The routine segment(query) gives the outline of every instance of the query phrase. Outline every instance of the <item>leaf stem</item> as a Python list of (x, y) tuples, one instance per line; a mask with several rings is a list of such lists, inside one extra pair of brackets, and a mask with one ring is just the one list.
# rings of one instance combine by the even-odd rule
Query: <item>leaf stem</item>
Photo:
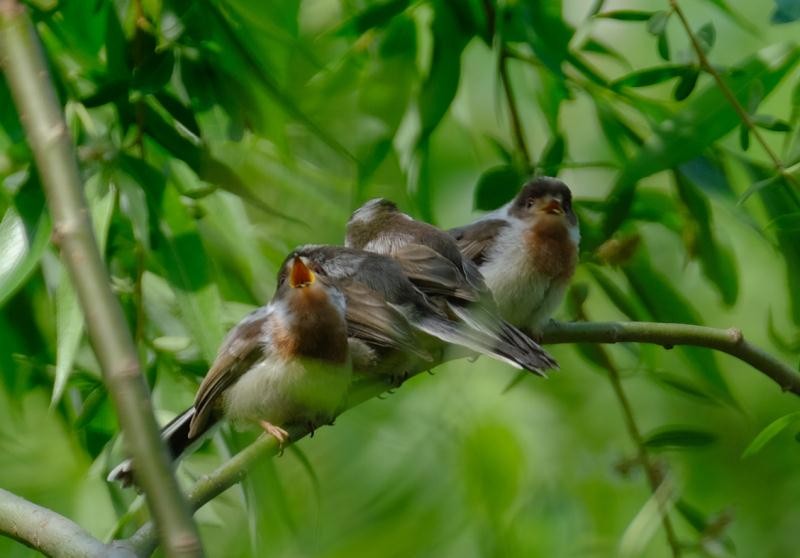
[(712, 76), (721, 92), (737, 114), (743, 124), (763, 148), (779, 175), (795, 186), (800, 186), (797, 180), (785, 167), (783, 163), (766, 141), (751, 117), (722, 78), (721, 74), (711, 65), (699, 40), (693, 31), (685, 14), (679, 5), (677, 0), (669, 0), (669, 5), (678, 17), (687, 34), (703, 70)]
[(105, 384), (112, 397), (127, 443), (139, 471), (140, 481), (168, 556), (202, 556), (202, 550), (197, 530), (171, 470), (166, 450), (161, 442), (151, 403), (149, 391), (141, 372), (135, 348), (119, 302), (111, 291), (108, 275), (93, 234), (72, 142), (42, 53), (40, 41), (24, 7), (16, 0), (0, 0), (0, 59), (37, 165), (53, 221), (53, 242), (57, 244), (76, 290), (85, 318), (88, 332), (102, 369)]

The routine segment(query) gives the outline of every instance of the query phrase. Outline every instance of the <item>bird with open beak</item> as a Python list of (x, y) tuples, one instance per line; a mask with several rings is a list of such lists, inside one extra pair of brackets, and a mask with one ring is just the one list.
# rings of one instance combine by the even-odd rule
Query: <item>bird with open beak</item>
[[(541, 353), (508, 342), (504, 339), (475, 327), (448, 312), (424, 293), (411, 281), (397, 261), (389, 256), (347, 247), (314, 245), (307, 245), (297, 249), (294, 253), (307, 259), (315, 272), (331, 279), (344, 294), (347, 301), (347, 322), (351, 337), (351, 350), (354, 355), (370, 354), (375, 358), (365, 359), (359, 357), (354, 365), (359, 371), (395, 376), (427, 369), (429, 365), (411, 370), (392, 370), (382, 358), (381, 347), (389, 348), (392, 353), (406, 354), (411, 350), (424, 359), (425, 353), (442, 352), (450, 345), (456, 345), (510, 364), (515, 367), (538, 373), (554, 364), (551, 360), (543, 358)], [(353, 344), (361, 344), (357, 350)]]
[[(289, 436), (286, 427), (299, 424), (312, 429), (330, 423), (343, 404), (351, 378), (351, 368), (346, 319), (346, 303), (344, 295), (332, 282), (314, 273), (303, 257), (293, 254), (281, 265), (275, 294), (271, 302), (249, 314), (230, 331), (223, 343), (216, 358), (199, 388), (193, 406), (179, 415), (162, 430), (162, 436), (175, 460), (203, 436), (219, 419), (225, 418), (236, 424), (257, 424), (284, 445)], [(127, 486), (133, 479), (132, 462), (128, 460), (116, 467), (108, 476), (108, 480), (118, 480)]]
[(395, 203), (379, 197), (367, 202), (353, 213), (347, 225), (345, 246), (390, 256), (396, 260), (406, 275), (432, 302), (437, 303), (471, 327), (529, 354), (532, 359), (538, 360), (535, 370), (538, 374), (557, 365), (555, 361), (534, 341), (500, 316), (492, 296), (477, 266), (462, 254), (453, 238), (445, 232), (427, 223), (416, 220), (399, 210)]
[(527, 183), (511, 202), (471, 224), (453, 229), (449, 231), (463, 254), (478, 266), (504, 318), (516, 326), (538, 331), (547, 322), (562, 300), (577, 263), (580, 235), (577, 217), (572, 209), (572, 195), (566, 184), (556, 178), (540, 177)]

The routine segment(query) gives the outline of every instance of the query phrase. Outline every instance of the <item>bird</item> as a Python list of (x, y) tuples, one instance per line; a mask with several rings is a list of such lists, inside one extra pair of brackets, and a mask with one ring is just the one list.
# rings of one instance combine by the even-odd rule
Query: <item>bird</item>
[[(222, 417), (236, 424), (256, 424), (277, 439), (282, 448), (290, 436), (285, 427), (301, 425), (312, 429), (330, 422), (344, 404), (352, 373), (346, 319), (346, 299), (335, 284), (313, 272), (302, 256), (292, 254), (281, 264), (274, 296), (268, 304), (253, 311), (230, 330), (197, 392), (193, 405), (164, 427), (161, 434), (173, 458), (177, 459), (204, 436)], [(127, 485), (133, 481), (133, 463), (128, 459), (111, 471), (107, 479)]]
[(511, 323), (536, 335), (549, 320), (563, 298), (577, 265), (580, 234), (578, 220), (572, 206), (572, 193), (565, 183), (553, 177), (538, 177), (526, 183), (512, 201), (468, 225), (452, 229), (448, 231), (455, 240), (462, 254), (477, 266), (492, 293), (502, 316)]
[(500, 317), (492, 295), (476, 265), (461, 253), (457, 244), (449, 234), (428, 223), (416, 220), (399, 210), (395, 202), (382, 198), (376, 198), (365, 203), (353, 213), (347, 224), (345, 246), (382, 254), (394, 258), (412, 282), (433, 301), (444, 304), (446, 309), (471, 326), (539, 358), (536, 373), (543, 373), (544, 369), (556, 367), (556, 363), (534, 340)]
[[(351, 350), (354, 355), (367, 353), (375, 347), (387, 347), (392, 351), (404, 354), (404, 345), (412, 343), (427, 354), (442, 348), (441, 342), (462, 347), (510, 364), (515, 367), (537, 373), (553, 364), (538, 352), (512, 344), (499, 337), (487, 333), (449, 314), (421, 291), (408, 277), (399, 263), (391, 257), (350, 247), (323, 245), (304, 245), (293, 253), (307, 260), (313, 271), (333, 281), (345, 296), (348, 330), (351, 335)], [(393, 374), (379, 357), (373, 360), (373, 372), (378, 373)], [(408, 337), (408, 341), (398, 341), (398, 330)], [(354, 349), (354, 343), (361, 343), (362, 349)], [(354, 369), (362, 367), (354, 362)]]

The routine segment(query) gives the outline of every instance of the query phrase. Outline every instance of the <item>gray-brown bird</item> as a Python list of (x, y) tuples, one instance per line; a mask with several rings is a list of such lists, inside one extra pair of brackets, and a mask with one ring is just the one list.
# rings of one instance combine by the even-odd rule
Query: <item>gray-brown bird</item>
[(580, 235), (578, 221), (572, 207), (572, 195), (566, 184), (555, 178), (541, 177), (528, 182), (511, 202), (471, 224), (449, 230), (462, 253), (478, 266), (504, 318), (516, 326), (538, 331), (549, 319), (562, 300), (577, 264)]
[[(293, 254), (281, 265), (276, 292), (271, 302), (249, 314), (231, 330), (224, 341), (212, 366), (198, 389), (193, 406), (179, 415), (162, 430), (162, 436), (175, 460), (198, 440), (223, 417), (237, 424), (257, 424), (284, 444), (289, 436), (285, 428), (292, 425), (315, 427), (329, 423), (343, 404), (351, 376), (345, 297), (333, 282), (314, 273), (303, 257)], [(132, 462), (128, 460), (116, 467), (108, 476), (108, 480), (118, 480), (127, 485), (133, 480)]]

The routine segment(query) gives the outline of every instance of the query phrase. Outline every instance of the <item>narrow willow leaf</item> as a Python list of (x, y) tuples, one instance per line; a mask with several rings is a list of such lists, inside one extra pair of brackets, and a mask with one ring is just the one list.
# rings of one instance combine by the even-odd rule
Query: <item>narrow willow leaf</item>
[(666, 30), (658, 36), (657, 45), (657, 51), (659, 55), (663, 60), (667, 61), (671, 60), (670, 50), (668, 36)]
[(752, 441), (742, 453), (742, 459), (750, 457), (761, 451), (765, 445), (790, 426), (800, 421), (800, 410), (783, 416), (777, 419), (765, 427)]
[(790, 132), (792, 129), (791, 125), (787, 122), (774, 116), (761, 114), (758, 114), (751, 117), (756, 126), (767, 130), (779, 132)]
[[(54, 386), (51, 397), (51, 406), (56, 404), (61, 398), (66, 387), (84, 331), (84, 319), (77, 299), (77, 295), (65, 269), (62, 269), (62, 275), (56, 290), (55, 300), (57, 349)], [(86, 194), (95, 237), (101, 254), (104, 254), (109, 228), (115, 205), (115, 189), (104, 184), (102, 174), (97, 173), (87, 181)]]
[(543, 173), (547, 176), (557, 176), (565, 155), (566, 147), (565, 138), (562, 134), (557, 134), (547, 144), (541, 156), (539, 164)]
[(598, 18), (613, 19), (623, 21), (649, 21), (657, 12), (653, 12), (634, 10), (611, 10), (613, 11), (603, 12), (595, 15)]
[(612, 84), (613, 88), (628, 87), (640, 87), (654, 85), (683, 75), (692, 67), (684, 64), (670, 64), (661, 66), (639, 70), (633, 72), (615, 80)]
[(697, 429), (685, 427), (666, 427), (652, 432), (644, 437), (644, 445), (649, 448), (658, 450), (677, 449), (686, 449), (707, 447), (712, 444), (717, 440), (717, 436), (713, 433)]
[(750, 134), (749, 129), (746, 125), (742, 124), (739, 128), (739, 142), (740, 146), (743, 151), (748, 151), (750, 144)]
[[(613, 189), (607, 197), (607, 209), (602, 231), (608, 237), (624, 222), (635, 197), (636, 186), (639, 180), (665, 169), (672, 168), (701, 155), (711, 144), (735, 129), (740, 123), (740, 119), (715, 84), (709, 84), (706, 88), (694, 94), (674, 117), (666, 119), (658, 125), (637, 154), (630, 158), (615, 182)], [(724, 73), (723, 78), (739, 101), (743, 102), (751, 83), (755, 80), (762, 80), (765, 93), (769, 93), (790, 73), (800, 59), (800, 47), (790, 44), (778, 44), (763, 49), (730, 68)]]
[(772, 13), (770, 21), (774, 24), (782, 24), (794, 22), (800, 19), (800, 2), (797, 0), (775, 0), (775, 11)]

